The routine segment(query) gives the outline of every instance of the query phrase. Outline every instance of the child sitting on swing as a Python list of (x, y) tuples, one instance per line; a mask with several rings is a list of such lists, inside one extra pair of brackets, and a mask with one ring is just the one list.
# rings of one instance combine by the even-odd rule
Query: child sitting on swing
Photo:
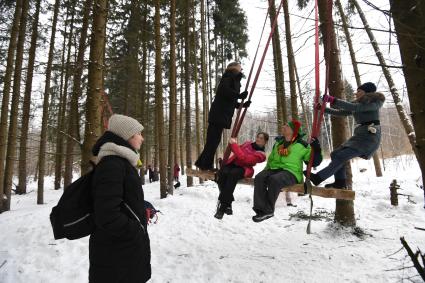
[(253, 209), (257, 215), (252, 217), (254, 222), (260, 222), (274, 216), (275, 204), (282, 188), (294, 185), (303, 181), (303, 162), (309, 163), (312, 147), (314, 152), (313, 166), (318, 166), (322, 160), (321, 148), (318, 140), (314, 137), (309, 144), (303, 140), (304, 134), (301, 127), (301, 122), (295, 119), (283, 125), (281, 130), (282, 136), (278, 136), (274, 145), (272, 151), (268, 157), (267, 164), (264, 170), (256, 175), (254, 181), (254, 204)]

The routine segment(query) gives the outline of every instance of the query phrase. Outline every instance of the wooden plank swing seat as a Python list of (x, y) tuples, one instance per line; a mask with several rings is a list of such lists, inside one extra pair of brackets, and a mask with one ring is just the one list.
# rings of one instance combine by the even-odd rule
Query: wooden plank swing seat
[[(340, 189), (328, 188), (312, 186), (311, 191), (312, 195), (321, 197), (326, 198), (332, 198), (344, 200), (355, 200), (355, 192), (351, 190), (344, 189)], [(199, 170), (188, 168), (186, 172), (188, 176), (197, 177), (206, 180), (214, 180), (215, 176), (215, 171)], [(300, 194), (304, 194), (304, 184), (298, 184), (288, 187), (282, 188), (282, 192), (286, 191), (289, 192), (295, 192)], [(240, 184), (253, 185), (255, 180), (252, 178), (244, 178), (239, 181)]]

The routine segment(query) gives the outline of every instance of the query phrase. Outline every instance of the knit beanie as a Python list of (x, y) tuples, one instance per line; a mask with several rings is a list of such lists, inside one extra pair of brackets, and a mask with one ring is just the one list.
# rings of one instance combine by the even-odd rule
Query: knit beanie
[(366, 93), (371, 93), (376, 92), (377, 88), (375, 84), (371, 82), (367, 82), (358, 87), (358, 89), (362, 90)]
[(304, 136), (304, 133), (302, 129), (302, 125), (301, 122), (295, 119), (292, 119), (292, 120), (288, 122), (288, 126), (293, 130), (293, 137), (297, 137), (299, 135), (300, 137)]
[(113, 133), (119, 136), (125, 140), (128, 140), (134, 135), (141, 132), (144, 128), (142, 124), (141, 124), (135, 119), (124, 115), (116, 114), (115, 114), (110, 117), (108, 125), (108, 130)]

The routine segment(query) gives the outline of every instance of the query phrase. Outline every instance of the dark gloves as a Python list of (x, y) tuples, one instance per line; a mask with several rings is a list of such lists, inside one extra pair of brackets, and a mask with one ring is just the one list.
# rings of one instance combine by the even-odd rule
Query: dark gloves
[(249, 100), (245, 102), (244, 102), (243, 106), (244, 108), (248, 108), (251, 104), (251, 101)]
[(321, 110), (322, 105), (319, 101), (315, 106), (314, 108), (317, 110)]
[(321, 152), (321, 146), (318, 139), (314, 137), (312, 137), (311, 140), (310, 144), (311, 148), (315, 151), (313, 152)]
[(241, 99), (245, 99), (248, 95), (248, 91), (243, 91), (245, 92), (240, 93), (239, 98)]
[[(247, 108), (251, 105), (251, 101), (249, 100), (243, 103), (243, 108)], [(236, 110), (237, 109), (240, 107), (240, 103), (238, 101), (235, 106)]]

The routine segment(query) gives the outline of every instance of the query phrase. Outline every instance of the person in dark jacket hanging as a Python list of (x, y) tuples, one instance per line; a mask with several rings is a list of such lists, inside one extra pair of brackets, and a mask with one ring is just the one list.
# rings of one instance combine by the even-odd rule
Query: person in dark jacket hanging
[(282, 136), (278, 136), (274, 145), (272, 151), (268, 157), (267, 163), (265, 169), (256, 175), (254, 181), (254, 204), (253, 209), (257, 215), (252, 217), (254, 222), (260, 222), (274, 216), (275, 204), (282, 188), (303, 182), (303, 162), (308, 163), (313, 150), (314, 154), (313, 159), (313, 166), (318, 166), (322, 160), (321, 148), (318, 139), (312, 138), (310, 144), (303, 140), (304, 134), (301, 127), (301, 122), (293, 118), (292, 120), (282, 126)]
[(238, 145), (236, 138), (230, 138), (229, 141), (232, 153), (227, 162), (217, 173), (217, 182), (220, 192), (218, 199), (217, 209), (214, 217), (221, 220), (225, 214), (230, 215), (234, 214), (231, 205), (234, 200), (233, 194), (237, 183), (240, 179), (253, 177), (254, 171), (253, 167), (258, 163), (264, 162), (266, 159), (265, 150), (265, 146), (269, 138), (269, 134), (262, 132), (257, 134), (255, 142), (247, 141), (241, 145)]
[[(232, 62), (227, 67), (218, 86), (215, 98), (211, 105), (208, 117), (208, 125), (206, 143), (202, 152), (195, 163), (195, 166), (202, 170), (213, 170), (214, 156), (221, 139), (223, 129), (230, 129), (235, 108), (239, 107), (238, 99), (245, 99), (249, 95), (247, 91), (240, 93), (241, 84), (240, 82), (243, 76), (240, 63)], [(243, 105), (243, 107), (249, 107), (251, 101), (246, 101)]]
[(97, 164), (92, 181), (93, 189), (95, 231), (91, 234), (89, 242), (89, 283), (95, 283), (99, 282), (104, 283), (136, 283), (149, 281), (151, 274), (151, 259), (150, 242), (147, 230), (147, 222), (144, 204), (144, 194), (137, 168), (141, 165), (138, 152), (143, 141), (142, 131), (144, 127), (136, 120), (127, 116), (115, 114), (109, 120), (108, 130), (100, 137), (92, 149), (93, 155), (97, 157)]
[(347, 187), (346, 180), (346, 174), (345, 163), (351, 159), (356, 157), (360, 157), (366, 159), (370, 159), (379, 147), (381, 139), (381, 129), (379, 117), (379, 111), (385, 101), (385, 97), (382, 93), (376, 92), (376, 86), (370, 81), (359, 86), (355, 94), (356, 98), (353, 102), (349, 102), (330, 96), (326, 96), (322, 99), (324, 103), (329, 102), (332, 108), (325, 108), (325, 113), (337, 116), (353, 116), (357, 125), (354, 131), (354, 135), (331, 153), (331, 161), (329, 165), (321, 170), (317, 173), (311, 173), (310, 179), (314, 185), (318, 185), (325, 180), (334, 174), (335, 182), (324, 186), (328, 188), (331, 187), (343, 189)]

